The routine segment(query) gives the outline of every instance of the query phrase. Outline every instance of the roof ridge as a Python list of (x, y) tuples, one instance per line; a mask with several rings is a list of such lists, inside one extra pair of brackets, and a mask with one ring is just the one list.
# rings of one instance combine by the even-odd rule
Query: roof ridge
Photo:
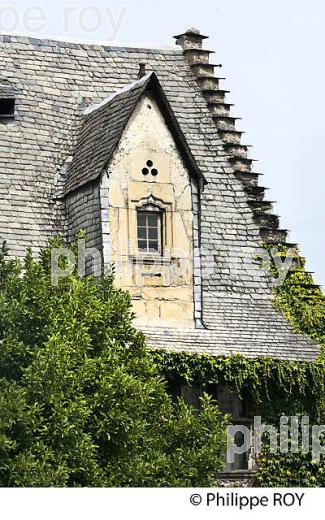
[(83, 115), (86, 116), (110, 103), (112, 100), (125, 93), (130, 92), (137, 87), (145, 84), (155, 72), (150, 72), (141, 78), (127, 85), (121, 89), (112, 94), (100, 102), (89, 106), (83, 111)]
[(54, 44), (59, 47), (68, 48), (74, 47), (77, 48), (97, 48), (99, 47), (106, 50), (110, 49), (115, 50), (135, 50), (140, 51), (165, 52), (178, 54), (182, 54), (182, 50), (174, 47), (174, 45), (150, 44), (140, 43), (140, 44), (128, 42), (119, 42), (95, 41), (93, 42), (82, 39), (78, 40), (66, 38), (64, 39), (57, 36), (45, 36), (41, 38), (37, 38), (33, 35), (23, 34), (15, 33), (17, 34), (0, 34), (0, 43), (30, 43), (30, 44), (38, 47), (47, 46), (50, 44)]

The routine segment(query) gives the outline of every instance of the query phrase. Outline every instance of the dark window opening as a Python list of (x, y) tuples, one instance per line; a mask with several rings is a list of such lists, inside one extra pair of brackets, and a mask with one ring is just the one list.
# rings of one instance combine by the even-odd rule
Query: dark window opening
[(155, 253), (162, 254), (162, 218), (161, 212), (157, 211), (141, 211), (143, 210), (137, 212), (137, 230), (138, 248), (140, 252), (147, 253)]
[(4, 99), (0, 99), (0, 119), (14, 118), (15, 110), (15, 99), (13, 98), (2, 98)]

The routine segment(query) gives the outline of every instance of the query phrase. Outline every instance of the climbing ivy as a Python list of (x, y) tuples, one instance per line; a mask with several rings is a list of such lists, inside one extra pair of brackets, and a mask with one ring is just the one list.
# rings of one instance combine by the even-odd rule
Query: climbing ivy
[(277, 258), (285, 260), (289, 253), (292, 263), (291, 267), (283, 281), (274, 287), (274, 303), (276, 307), (280, 309), (296, 331), (307, 335), (314, 339), (320, 346), (325, 347), (325, 299), (319, 286), (315, 285), (312, 274), (305, 270), (305, 259), (300, 256), (297, 247), (291, 248), (282, 244), (276, 246), (264, 243), (263, 248), (268, 254), (269, 260), (269, 268), (275, 280), (281, 276), (281, 270), (282, 262), (276, 262)]
[(321, 358), (313, 363), (304, 362), (286, 361), (268, 357), (248, 358), (240, 354), (229, 356), (211, 356), (203, 354), (193, 354), (182, 352), (175, 352), (160, 350), (155, 350), (153, 354), (155, 361), (163, 375), (170, 381), (182, 381), (191, 385), (198, 385), (206, 389), (211, 385), (220, 385), (243, 398), (244, 394), (258, 404), (263, 404), (263, 416), (268, 420), (274, 420), (281, 413), (291, 414), (300, 413), (307, 413), (317, 419), (321, 417), (323, 400), (319, 397), (324, 395), (325, 385), (324, 375), (325, 365)]
[[(286, 245), (279, 245), (275, 247), (265, 243), (263, 247), (268, 254), (270, 269), (276, 281), (282, 275), (281, 271), (282, 263), (276, 260), (285, 260), (290, 252), (292, 259), (292, 265), (287, 275), (281, 283), (275, 285), (274, 291), (274, 304), (290, 322), (296, 332), (306, 334), (318, 343), (322, 349), (319, 359), (310, 365), (311, 369), (317, 365), (321, 368), (325, 363), (325, 301), (320, 287), (314, 284), (312, 275), (305, 270), (305, 259), (300, 256), (297, 247), (291, 248)], [(278, 452), (272, 455), (266, 444), (265, 448), (259, 459), (259, 468), (257, 474), (257, 479), (261, 486), (304, 486), (323, 487), (325, 483), (325, 461), (323, 457), (319, 462), (315, 462), (311, 454), (293, 453), (282, 454)], [(311, 412), (309, 415), (315, 423), (325, 424), (325, 392), (319, 388), (314, 392), (318, 410), (315, 418)], [(325, 379), (324, 367), (320, 372), (320, 377)]]

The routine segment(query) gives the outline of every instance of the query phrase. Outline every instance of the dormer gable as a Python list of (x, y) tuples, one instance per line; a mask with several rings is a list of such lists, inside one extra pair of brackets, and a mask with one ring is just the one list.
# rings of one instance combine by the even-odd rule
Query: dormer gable
[(82, 124), (79, 135), (74, 157), (71, 165), (65, 187), (65, 194), (73, 191), (79, 187), (98, 179), (109, 162), (120, 140), (124, 130), (142, 95), (146, 93), (154, 98), (164, 118), (166, 125), (172, 134), (184, 162), (188, 168), (191, 176), (198, 178), (202, 187), (205, 183), (204, 176), (199, 168), (156, 74), (152, 72), (143, 77), (95, 105), (89, 107), (84, 111)]

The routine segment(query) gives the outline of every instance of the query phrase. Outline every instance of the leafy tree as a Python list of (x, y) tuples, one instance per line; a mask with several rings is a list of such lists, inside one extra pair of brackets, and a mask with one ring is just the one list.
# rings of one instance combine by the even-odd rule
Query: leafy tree
[(23, 265), (14, 260), (8, 260), (5, 244), (0, 250), (0, 486), (207, 486), (215, 483), (215, 472), (222, 467), (226, 440), (225, 433), (227, 418), (222, 417), (214, 402), (206, 395), (202, 401), (202, 409), (199, 413), (181, 401), (174, 402), (166, 391), (165, 383), (157, 370), (142, 334), (133, 328), (129, 294), (114, 287), (112, 276), (96, 279), (90, 276), (81, 278), (75, 273), (60, 279), (58, 286), (51, 285), (51, 247), (62, 245), (56, 241), (43, 251), (38, 262), (28, 253)]

